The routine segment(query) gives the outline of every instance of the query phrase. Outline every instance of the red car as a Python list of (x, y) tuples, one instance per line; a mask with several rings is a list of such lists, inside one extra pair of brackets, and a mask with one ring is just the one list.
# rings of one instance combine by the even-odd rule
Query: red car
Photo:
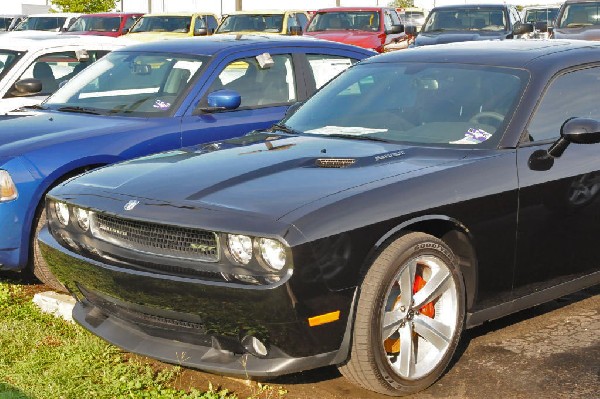
[(143, 13), (99, 13), (95, 14), (87, 14), (80, 16), (65, 34), (90, 35), (96, 35), (117, 37), (127, 33), (132, 26)]
[(374, 50), (380, 53), (386, 51), (388, 46), (397, 46), (399, 42), (406, 41), (410, 38), (403, 33), (404, 29), (402, 21), (394, 8), (380, 7), (338, 7), (334, 8), (322, 9), (314, 14), (306, 28), (305, 35), (338, 42), (350, 44)]

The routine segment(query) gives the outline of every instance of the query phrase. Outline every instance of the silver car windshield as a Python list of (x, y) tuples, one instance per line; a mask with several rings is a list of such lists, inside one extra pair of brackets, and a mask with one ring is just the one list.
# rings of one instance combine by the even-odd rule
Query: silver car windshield
[(596, 26), (600, 25), (600, 2), (583, 2), (581, 3), (567, 4), (557, 24), (559, 28), (577, 28), (595, 25)]
[(363, 140), (371, 140), (442, 146), (474, 145), (481, 148), (493, 148), (501, 137), (528, 79), (528, 72), (519, 69), (457, 64), (422, 64), (374, 63), (355, 66), (339, 76), (312, 97), (283, 123), (291, 130), (308, 134), (332, 136)]
[(452, 30), (460, 30), (503, 31), (507, 30), (507, 21), (503, 9), (499, 8), (475, 8), (471, 9), (463, 8), (447, 9), (432, 11), (423, 27), (422, 32), (438, 32)]
[(139, 115), (159, 115), (172, 112), (175, 105), (185, 95), (186, 89), (190, 86), (206, 61), (206, 57), (155, 53), (148, 54), (121, 52), (115, 52), (107, 55), (77, 75), (45, 102), (45, 106), (52, 109), (77, 111), (104, 114)]

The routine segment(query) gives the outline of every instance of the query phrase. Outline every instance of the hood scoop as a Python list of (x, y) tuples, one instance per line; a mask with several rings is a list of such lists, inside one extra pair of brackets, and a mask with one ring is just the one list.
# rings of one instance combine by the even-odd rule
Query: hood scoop
[(322, 168), (342, 168), (350, 166), (354, 164), (356, 160), (352, 158), (318, 158), (315, 163), (316, 166)]

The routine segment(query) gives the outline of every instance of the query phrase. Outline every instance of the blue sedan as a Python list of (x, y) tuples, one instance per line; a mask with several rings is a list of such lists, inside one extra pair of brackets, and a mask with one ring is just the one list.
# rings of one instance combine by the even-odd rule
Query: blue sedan
[[(0, 119), (0, 269), (18, 270), (30, 266), (37, 277), (51, 287), (60, 289), (61, 285), (48, 271), (33, 242), (34, 237), (45, 221), (43, 198), (49, 189), (70, 177), (100, 166), (152, 153), (238, 136), (254, 129), (265, 129), (282, 118), (290, 104), (302, 101), (337, 74), (356, 62), (375, 53), (357, 47), (304, 38), (245, 36), (222, 36), (210, 38), (155, 42), (128, 47), (111, 53), (69, 81), (31, 115)], [(196, 178), (202, 179), (202, 171), (198, 171)], [(159, 187), (165, 181), (155, 181)]]

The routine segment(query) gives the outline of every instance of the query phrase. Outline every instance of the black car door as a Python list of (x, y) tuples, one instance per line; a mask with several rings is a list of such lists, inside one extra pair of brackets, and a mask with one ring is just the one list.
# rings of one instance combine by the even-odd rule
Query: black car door
[(600, 235), (600, 144), (570, 144), (562, 156), (552, 160), (544, 159), (543, 154), (559, 136), (561, 127), (568, 118), (579, 117), (600, 120), (600, 108), (598, 104), (600, 89), (600, 66), (588, 66), (566, 71), (553, 79), (548, 86), (528, 125), (529, 140), (520, 146), (517, 157), (520, 189), (516, 268), (514, 278), (513, 291), (516, 296), (526, 295), (559, 283), (568, 281), (589, 273), (600, 270), (600, 245), (598, 239)]

